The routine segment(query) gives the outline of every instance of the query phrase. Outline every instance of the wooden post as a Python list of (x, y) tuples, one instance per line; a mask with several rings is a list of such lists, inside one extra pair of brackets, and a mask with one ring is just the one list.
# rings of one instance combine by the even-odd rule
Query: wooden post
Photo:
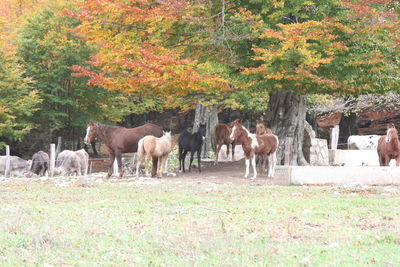
[(285, 143), (284, 160), (284, 165), (287, 166), (291, 164), (293, 153), (292, 147), (293, 139), (292, 137), (286, 137), (285, 139)]
[(339, 125), (335, 125), (332, 129), (331, 127), (331, 149), (336, 150), (337, 148), (339, 136)]
[(10, 174), (10, 149), (9, 145), (6, 145), (6, 157), (5, 170), (5, 174), (4, 172), (5, 177), (8, 177)]
[(50, 161), (49, 176), (52, 177), (54, 176), (55, 166), (56, 155), (55, 148), (55, 144), (50, 144)]

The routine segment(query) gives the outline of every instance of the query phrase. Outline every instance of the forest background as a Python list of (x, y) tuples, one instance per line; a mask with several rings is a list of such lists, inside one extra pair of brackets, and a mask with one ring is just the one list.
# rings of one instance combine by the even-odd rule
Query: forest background
[(283, 148), (285, 137), (294, 137), (293, 164), (306, 164), (302, 151), (305, 115), (339, 111), (351, 116), (364, 109), (395, 108), (399, 106), (399, 86), (400, 2), (384, 0), (343, 1), (329, 0), (300, 1), (296, 0), (172, 0), (160, 1), (138, 0), (2, 0), (0, 7), (0, 146), (7, 144), (47, 144), (60, 136), (72, 141), (71, 146), (76, 148), (89, 120), (100, 122), (128, 125), (130, 115), (171, 110), (184, 113), (195, 109), (194, 130), (199, 122), (207, 122), (210, 129), (218, 120), (217, 114), (225, 109), (261, 114), (269, 127), (279, 136)]

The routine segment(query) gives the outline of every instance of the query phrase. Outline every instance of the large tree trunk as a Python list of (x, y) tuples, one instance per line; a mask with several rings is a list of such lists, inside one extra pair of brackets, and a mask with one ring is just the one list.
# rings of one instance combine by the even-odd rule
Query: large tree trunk
[(282, 164), (284, 158), (285, 138), (289, 137), (293, 138), (292, 156), (291, 165), (308, 165), (308, 164), (304, 157), (302, 149), (304, 133), (304, 128), (306, 113), (306, 96), (296, 95), (290, 92), (278, 91), (277, 92), (271, 93), (267, 113), (267, 117), (268, 125), (270, 126), (273, 133), (278, 136), (280, 145), (277, 154), (277, 162)]
[(193, 128), (193, 133), (197, 131), (200, 124), (201, 123), (206, 123), (206, 137), (203, 145), (202, 154), (202, 158), (207, 157), (208, 153), (208, 152), (213, 151), (212, 147), (211, 138), (211, 132), (213, 128), (217, 123), (218, 125), (218, 112), (217, 105), (208, 106), (204, 106), (197, 102), (195, 113), (195, 116)]

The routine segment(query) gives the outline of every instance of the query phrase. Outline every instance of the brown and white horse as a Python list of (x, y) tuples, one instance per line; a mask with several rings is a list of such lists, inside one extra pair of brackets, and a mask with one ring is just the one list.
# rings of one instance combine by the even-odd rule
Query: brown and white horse
[(265, 127), (265, 125), (263, 121), (259, 120), (257, 120), (256, 125), (256, 134), (259, 135), (272, 134), (272, 133), (271, 129)]
[(253, 167), (253, 175), (252, 179), (255, 179), (257, 176), (256, 163), (256, 155), (268, 156), (268, 177), (273, 177), (277, 160), (276, 157), (276, 153), (279, 146), (279, 141), (277, 136), (273, 135), (259, 135), (251, 134), (240, 122), (240, 120), (235, 120), (232, 124), (233, 128), (230, 137), (231, 141), (240, 141), (242, 145), (243, 150), (245, 154), (246, 170), (244, 178), (247, 178), (249, 174), (249, 170), (250, 160)]
[[(84, 140), (85, 144), (90, 144), (93, 140), (97, 138), (104, 142), (109, 152), (110, 160), (109, 170), (107, 176), (108, 179), (112, 174), (112, 169), (115, 158), (117, 158), (118, 166), (120, 170), (120, 179), (123, 175), (122, 162), (122, 154), (125, 153), (137, 152), (139, 140), (145, 136), (150, 135), (161, 137), (163, 134), (163, 130), (160, 126), (150, 123), (134, 128), (127, 128), (115, 126), (111, 126), (97, 123), (89, 122), (87, 125), (87, 132)], [(153, 158), (153, 164), (152, 175), (156, 175), (157, 162), (157, 158)]]
[(173, 150), (173, 145), (171, 136), (171, 132), (165, 132), (163, 136), (159, 138), (152, 136), (146, 136), (139, 140), (138, 146), (136, 168), (136, 176), (139, 176), (139, 169), (142, 158), (146, 156), (145, 164), (145, 168), (146, 176), (148, 176), (148, 163), (152, 157), (158, 157), (157, 170), (157, 177), (160, 178), (162, 177), (163, 166), (164, 166), (169, 154)]
[(400, 166), (400, 145), (398, 137), (398, 132), (394, 124), (392, 123), (387, 125), (387, 134), (384, 136), (380, 137), (377, 148), (379, 159), (380, 166), (389, 166), (389, 163), (391, 159), (395, 159), (396, 161), (396, 166)]
[(230, 140), (231, 129), (228, 125), (224, 124), (216, 124), (212, 131), (212, 137), (214, 152), (216, 157), (215, 162), (215, 164), (218, 164), (218, 156), (222, 146), (226, 145), (227, 149), (226, 151), (227, 159), (229, 156), (229, 147), (231, 144), (232, 148), (232, 161), (234, 161), (235, 143), (235, 141)]

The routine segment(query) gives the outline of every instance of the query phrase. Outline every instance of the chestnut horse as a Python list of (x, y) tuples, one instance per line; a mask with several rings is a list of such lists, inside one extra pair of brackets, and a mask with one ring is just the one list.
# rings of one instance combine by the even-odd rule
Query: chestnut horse
[(272, 134), (272, 133), (271, 129), (265, 127), (265, 125), (263, 121), (259, 120), (257, 120), (256, 125), (256, 133), (257, 135)]
[(251, 134), (240, 122), (240, 120), (235, 120), (232, 124), (233, 128), (230, 136), (231, 140), (240, 141), (246, 158), (246, 172), (244, 177), (247, 178), (249, 174), (249, 170), (250, 158), (253, 169), (253, 175), (252, 179), (255, 179), (257, 176), (255, 155), (259, 155), (264, 157), (268, 156), (268, 167), (267, 174), (269, 178), (274, 176), (275, 167), (277, 159), (276, 158), (276, 153), (279, 146), (279, 141), (277, 136), (273, 135), (259, 135)]
[(392, 123), (387, 125), (387, 134), (384, 136), (380, 137), (377, 148), (379, 159), (380, 166), (389, 166), (389, 163), (391, 159), (395, 159), (396, 161), (396, 166), (400, 166), (400, 145), (398, 137), (398, 132), (394, 124)]
[(218, 156), (222, 146), (226, 145), (227, 149), (226, 154), (228, 158), (229, 156), (229, 147), (231, 144), (232, 148), (232, 161), (234, 161), (235, 143), (235, 142), (230, 139), (231, 129), (228, 125), (224, 124), (218, 124), (216, 125), (215, 125), (212, 131), (212, 135), (213, 147), (216, 158), (215, 160), (215, 164), (218, 164)]
[(157, 173), (157, 177), (160, 178), (162, 177), (163, 166), (164, 166), (170, 152), (172, 151), (173, 147), (171, 136), (171, 132), (166, 132), (163, 136), (159, 138), (152, 136), (146, 136), (139, 140), (138, 147), (136, 167), (136, 176), (139, 176), (139, 169), (142, 158), (146, 155), (145, 166), (145, 172), (148, 177), (148, 164), (151, 157), (157, 157), (158, 161), (157, 166), (158, 166)]
[[(90, 144), (95, 138), (97, 138), (104, 142), (108, 150), (110, 158), (110, 163), (107, 178), (109, 178), (112, 174), (112, 169), (115, 158), (117, 158), (118, 165), (120, 172), (120, 179), (123, 175), (122, 162), (122, 154), (125, 153), (137, 152), (139, 140), (145, 136), (150, 135), (161, 137), (163, 133), (162, 127), (150, 123), (134, 128), (127, 128), (115, 126), (111, 126), (97, 123), (89, 122), (87, 125), (87, 132), (84, 141), (86, 144)], [(155, 175), (157, 167), (157, 158), (153, 158), (153, 164), (152, 175)]]

